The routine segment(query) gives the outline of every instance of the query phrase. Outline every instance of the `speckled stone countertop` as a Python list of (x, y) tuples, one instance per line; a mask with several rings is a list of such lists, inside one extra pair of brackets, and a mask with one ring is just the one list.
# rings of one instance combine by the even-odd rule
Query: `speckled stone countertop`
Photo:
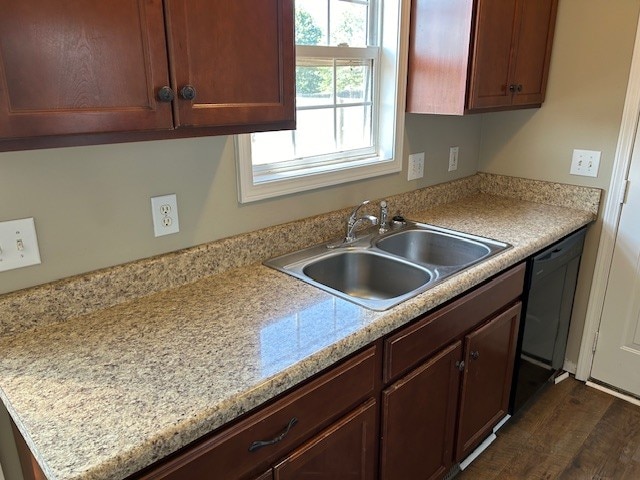
[[(583, 208), (568, 208), (491, 194), (478, 187), (488, 179), (480, 177), (470, 195), (423, 209), (415, 209), (409, 218), (501, 240), (514, 247), (387, 311), (377, 312), (366, 310), (254, 261), (176, 286), (57, 321), (49, 320), (14, 329), (5, 326), (0, 342), (0, 397), (48, 477), (53, 480), (124, 478), (255, 407), (423, 313), (460, 294), (595, 219), (600, 192), (593, 190)], [(26, 309), (19, 298), (30, 298), (31, 292), (0, 298), (0, 314), (11, 306)]]

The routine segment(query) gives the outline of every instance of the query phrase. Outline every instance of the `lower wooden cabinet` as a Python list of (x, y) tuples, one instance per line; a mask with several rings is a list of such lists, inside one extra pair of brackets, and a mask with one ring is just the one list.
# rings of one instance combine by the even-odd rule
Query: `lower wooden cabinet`
[(455, 461), (461, 461), (489, 435), (496, 424), (507, 414), (510, 394), (521, 307), (518, 303), (465, 337), (464, 346), (464, 372), (462, 383)]
[(389, 480), (396, 479), (437, 479), (444, 475), (451, 467), (459, 386), (459, 371), (457, 366), (462, 356), (462, 342), (458, 341), (386, 389), (382, 394), (381, 457), (381, 478)]
[(524, 264), (506, 272), (434, 313), (428, 314), (386, 338), (384, 360), (385, 381), (391, 384), (382, 392), (381, 417), (380, 478), (384, 480), (411, 479), (439, 479), (445, 476), (453, 464), (462, 460), (477, 447), (507, 413), (514, 361), (521, 306), (518, 300), (522, 293), (524, 277)]
[(300, 447), (274, 467), (273, 480), (373, 480), (377, 477), (375, 465), (377, 445), (377, 410), (375, 400), (371, 399), (365, 404), (330, 427)]

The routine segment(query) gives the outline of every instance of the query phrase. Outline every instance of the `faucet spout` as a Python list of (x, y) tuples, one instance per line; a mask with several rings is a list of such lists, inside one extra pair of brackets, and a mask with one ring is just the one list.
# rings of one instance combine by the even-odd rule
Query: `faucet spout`
[(350, 243), (356, 240), (355, 230), (358, 225), (363, 221), (367, 221), (371, 223), (371, 225), (378, 225), (378, 218), (373, 215), (364, 215), (358, 218), (350, 217), (347, 224), (347, 228), (344, 243)]

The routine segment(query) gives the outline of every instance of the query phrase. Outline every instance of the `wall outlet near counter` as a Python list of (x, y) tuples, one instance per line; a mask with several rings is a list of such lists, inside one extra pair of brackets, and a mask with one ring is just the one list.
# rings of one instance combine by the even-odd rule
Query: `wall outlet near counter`
[(154, 235), (157, 237), (180, 232), (179, 231), (179, 224), (177, 204), (177, 198), (175, 193), (151, 198), (152, 215), (154, 230)]
[(449, 154), (449, 159), (448, 170), (449, 172), (457, 170), (458, 166), (458, 160), (459, 148), (460, 147), (456, 146), (454, 147), (450, 147)]
[(408, 175), (407, 177), (408, 181), (424, 177), (424, 170), (425, 154), (426, 153), (422, 152), (409, 155), (408, 160)]
[(0, 271), (4, 271), (40, 264), (41, 260), (39, 250), (35, 228), (35, 223), (33, 218), (22, 219), (2, 222), (0, 224)]
[(597, 177), (601, 155), (601, 151), (596, 151), (573, 149), (572, 161), (570, 170), (570, 174), (582, 176)]

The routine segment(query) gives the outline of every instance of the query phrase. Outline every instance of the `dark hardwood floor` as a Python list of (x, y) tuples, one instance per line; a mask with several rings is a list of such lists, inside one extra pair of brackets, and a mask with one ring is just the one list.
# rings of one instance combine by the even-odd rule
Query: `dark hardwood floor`
[(571, 378), (556, 385), (550, 385), (530, 404), (517, 414), (497, 433), (498, 437), (489, 448), (464, 471), (456, 476), (454, 480), (477, 480), (510, 479), (553, 480), (557, 479), (588, 480), (620, 479), (625, 480), (640, 480), (640, 407), (589, 387)]

